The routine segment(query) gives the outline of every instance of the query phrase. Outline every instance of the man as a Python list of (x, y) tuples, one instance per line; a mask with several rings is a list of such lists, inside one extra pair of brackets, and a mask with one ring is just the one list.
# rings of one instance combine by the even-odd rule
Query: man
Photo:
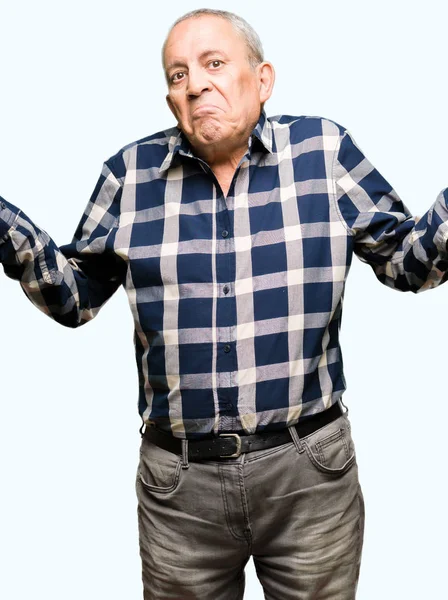
[(140, 411), (144, 424), (137, 484), (144, 598), (243, 598), (245, 565), (252, 554), (266, 598), (311, 600), (355, 598), (364, 529), (363, 503), (349, 421), (340, 407), (345, 385), (338, 339), (344, 285), (354, 251), (372, 266), (379, 280), (393, 288), (415, 292), (445, 282), (447, 268), (447, 190), (417, 224), (386, 180), (371, 166), (343, 127), (326, 119), (306, 117), (266, 117), (263, 107), (273, 91), (274, 69), (263, 57), (257, 34), (241, 19), (227, 12), (202, 10), (182, 17), (169, 32), (163, 51), (169, 104), (179, 126), (128, 145), (107, 161), (72, 243), (60, 248), (25, 215), (2, 198), (0, 210), (0, 257), (9, 276), (18, 279), (32, 302), (60, 323), (73, 328), (89, 321), (121, 284), (126, 288), (135, 320), (135, 342), (140, 384)]

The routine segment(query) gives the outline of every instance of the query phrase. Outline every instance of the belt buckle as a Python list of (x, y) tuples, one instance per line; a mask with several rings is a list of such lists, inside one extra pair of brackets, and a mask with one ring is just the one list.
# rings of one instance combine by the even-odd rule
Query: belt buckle
[(224, 457), (228, 458), (235, 457), (239, 457), (241, 453), (241, 449), (242, 445), (241, 439), (239, 435), (234, 433), (230, 433), (226, 434), (219, 434), (219, 437), (232, 437), (236, 438), (236, 451), (234, 454), (228, 455), (221, 455), (218, 457)]

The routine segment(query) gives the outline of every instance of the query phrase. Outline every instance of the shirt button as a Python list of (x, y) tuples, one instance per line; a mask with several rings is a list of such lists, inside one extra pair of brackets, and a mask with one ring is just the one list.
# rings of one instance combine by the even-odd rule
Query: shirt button
[(227, 230), (223, 230), (222, 233), (222, 237), (224, 238), (228, 237), (229, 233)]
[(224, 347), (224, 352), (229, 353), (231, 350), (231, 346), (228, 344), (227, 343)]
[(225, 294), (227, 295), (229, 293), (230, 289), (228, 285), (225, 285), (223, 288), (224, 295)]

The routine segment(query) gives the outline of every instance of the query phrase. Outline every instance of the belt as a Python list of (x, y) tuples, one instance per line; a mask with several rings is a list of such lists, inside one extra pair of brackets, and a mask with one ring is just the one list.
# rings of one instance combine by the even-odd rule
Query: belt
[[(281, 430), (249, 435), (230, 433), (222, 433), (212, 438), (197, 440), (188, 440), (188, 459), (192, 461), (215, 458), (229, 458), (238, 457), (241, 453), (264, 449), (288, 443), (292, 441), (290, 433), (286, 428)], [(294, 426), (300, 439), (307, 436), (335, 420), (343, 414), (338, 401), (331, 408), (306, 418)], [(175, 454), (182, 455), (182, 440), (173, 436), (169, 433), (157, 428), (153, 425), (146, 427), (143, 436), (158, 446)]]

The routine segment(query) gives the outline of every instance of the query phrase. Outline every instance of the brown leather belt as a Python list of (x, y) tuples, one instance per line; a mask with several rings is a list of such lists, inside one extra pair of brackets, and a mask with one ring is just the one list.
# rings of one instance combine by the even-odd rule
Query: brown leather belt
[[(215, 458), (229, 458), (238, 457), (242, 453), (265, 449), (293, 441), (287, 427), (281, 430), (249, 435), (230, 433), (224, 433), (212, 438), (197, 440), (188, 440), (188, 459), (192, 461)], [(335, 420), (343, 414), (338, 401), (331, 408), (306, 418), (294, 426), (300, 439), (307, 436)], [(182, 455), (182, 440), (154, 426), (147, 426), (143, 434), (151, 442), (175, 454)]]

